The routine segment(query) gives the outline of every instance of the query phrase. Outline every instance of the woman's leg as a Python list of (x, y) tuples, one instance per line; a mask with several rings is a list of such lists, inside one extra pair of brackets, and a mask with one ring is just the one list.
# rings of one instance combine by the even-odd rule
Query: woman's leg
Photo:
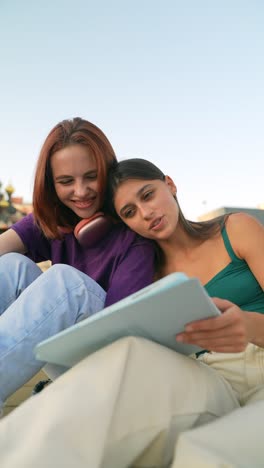
[(218, 468), (222, 467), (235, 468), (241, 468), (250, 467), (259, 468), (264, 466), (263, 422), (264, 406), (264, 401), (259, 401), (247, 407), (238, 409), (223, 417), (202, 427), (187, 431), (181, 434), (176, 447), (174, 463), (172, 464), (172, 468), (184, 468), (188, 467), (203, 468)]
[(105, 291), (94, 281), (86, 275), (67, 265), (55, 265), (35, 279), (4, 312), (0, 317), (0, 398), (2, 402), (11, 394), (28, 380), (44, 366), (43, 362), (35, 360), (33, 352), (36, 344), (47, 338), (72, 325), (83, 318), (100, 310), (104, 307)]
[(244, 351), (239, 353), (206, 353), (200, 356), (199, 359), (211, 368), (217, 371), (231, 386), (239, 399), (241, 406), (248, 404), (252, 401), (264, 399), (264, 349), (257, 346), (251, 343), (249, 343)]
[(0, 316), (34, 280), (42, 274), (42, 272), (38, 266), (34, 262), (23, 255), (15, 253), (9, 253), (0, 257)]
[(1, 468), (16, 468), (21, 465), (30, 468), (49, 466), (51, 468), (63, 467), (124, 468), (130, 466), (145, 468), (166, 467), (172, 460), (175, 441), (182, 431), (205, 423), (225, 414), (238, 407), (238, 403), (229, 385), (213, 370), (201, 363), (144, 339), (130, 337), (122, 339), (91, 355), (58, 379), (38, 395), (23, 404), (0, 423), (0, 440)]

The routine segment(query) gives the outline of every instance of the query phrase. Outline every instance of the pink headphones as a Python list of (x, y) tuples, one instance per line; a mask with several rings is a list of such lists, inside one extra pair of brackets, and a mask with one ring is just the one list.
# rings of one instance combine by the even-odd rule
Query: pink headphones
[(82, 247), (90, 247), (95, 243), (101, 240), (109, 231), (112, 225), (112, 222), (110, 217), (106, 215), (102, 212), (98, 212), (89, 218), (81, 220), (75, 227), (74, 234), (76, 238)]

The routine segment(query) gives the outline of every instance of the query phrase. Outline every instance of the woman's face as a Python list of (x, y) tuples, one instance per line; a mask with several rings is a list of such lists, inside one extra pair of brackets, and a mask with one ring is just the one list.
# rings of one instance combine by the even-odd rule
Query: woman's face
[(115, 194), (114, 201), (114, 205), (117, 213), (122, 220), (133, 230), (144, 237), (158, 241), (168, 240), (174, 233), (177, 226), (179, 213), (178, 206), (174, 197), (176, 193), (176, 187), (170, 178), (166, 176), (165, 181), (157, 180), (148, 180), (130, 179), (122, 183), (118, 188)]
[(62, 149), (54, 153), (51, 158), (51, 166), (53, 177), (54, 186), (58, 197), (63, 204), (72, 210), (75, 214), (81, 218), (88, 218), (97, 212), (100, 207), (100, 198), (98, 190), (97, 171), (97, 167), (95, 159), (86, 146), (75, 144)]

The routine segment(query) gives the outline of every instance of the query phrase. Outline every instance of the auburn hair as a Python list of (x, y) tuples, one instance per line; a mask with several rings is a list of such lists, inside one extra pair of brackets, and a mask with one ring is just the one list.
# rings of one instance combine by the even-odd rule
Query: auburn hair
[(103, 203), (105, 193), (108, 170), (112, 163), (116, 161), (115, 153), (109, 141), (102, 131), (95, 125), (81, 118), (77, 117), (69, 120), (64, 120), (56, 125), (49, 133), (41, 149), (36, 168), (33, 193), (33, 206), (34, 218), (46, 237), (53, 239), (62, 237), (59, 227), (72, 229), (80, 219), (76, 214), (62, 203), (57, 196), (53, 180), (51, 165), (51, 158), (54, 153), (69, 146), (77, 144), (86, 146), (94, 157), (96, 162), (98, 174), (98, 187), (101, 204)]

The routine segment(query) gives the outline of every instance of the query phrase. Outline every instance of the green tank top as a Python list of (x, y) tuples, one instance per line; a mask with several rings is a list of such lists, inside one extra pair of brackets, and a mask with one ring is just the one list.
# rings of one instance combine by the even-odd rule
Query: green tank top
[(237, 305), (243, 310), (264, 313), (264, 292), (245, 261), (237, 257), (232, 247), (226, 231), (225, 226), (222, 231), (222, 237), (227, 251), (231, 260), (227, 266), (217, 274), (204, 286), (208, 293), (212, 297), (217, 297), (229, 300)]

